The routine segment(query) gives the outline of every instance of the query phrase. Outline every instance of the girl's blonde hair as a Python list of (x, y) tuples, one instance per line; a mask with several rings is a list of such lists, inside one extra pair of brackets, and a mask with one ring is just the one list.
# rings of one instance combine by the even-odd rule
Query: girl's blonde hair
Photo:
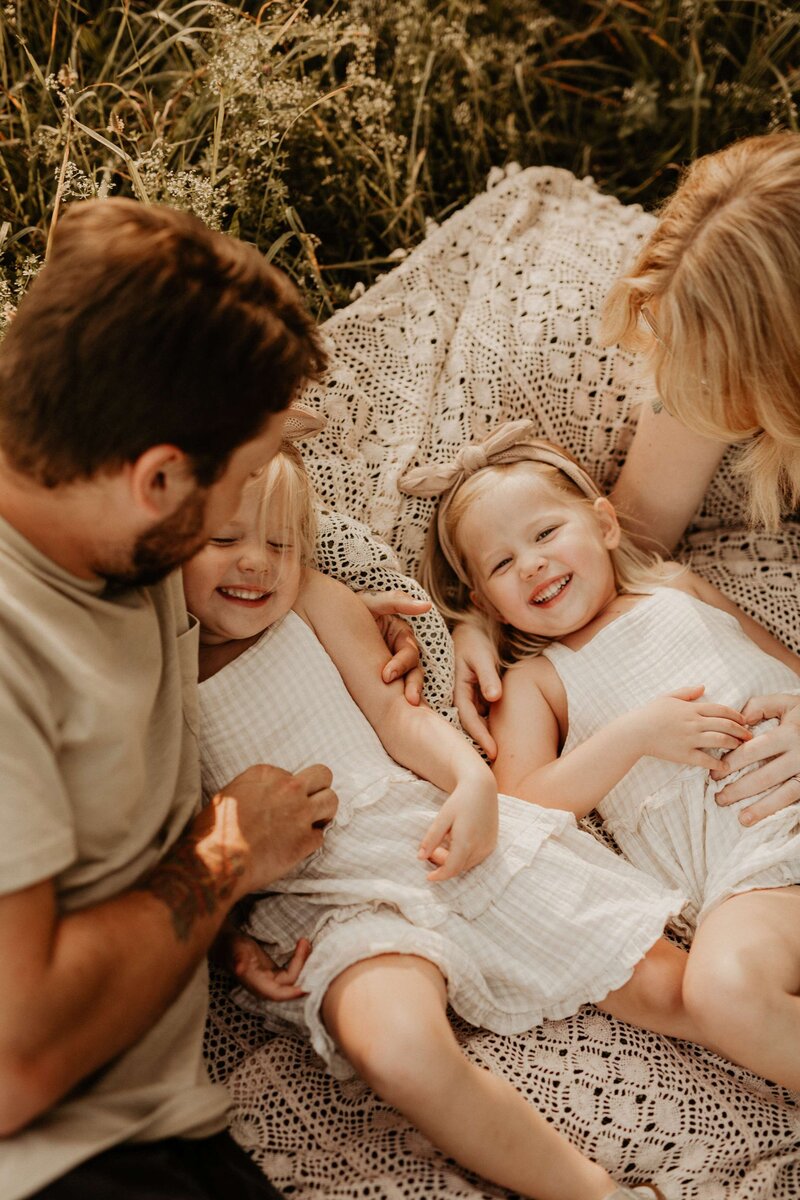
[(296, 540), (295, 545), (302, 566), (314, 565), (317, 533), (317, 498), (305, 468), (301, 454), (293, 443), (285, 440), (272, 460), (264, 467), (253, 473), (247, 487), (257, 488), (260, 494), (259, 516), (261, 524), (266, 528), (269, 510), (281, 504)]
[(660, 214), (659, 223), (630, 272), (612, 287), (604, 308), (603, 341), (648, 351), (658, 392), (666, 410), (686, 426), (706, 436), (728, 442), (748, 442), (739, 468), (749, 481), (751, 521), (775, 528), (783, 509), (796, 507), (800, 498), (800, 133), (778, 133), (743, 140), (695, 162)]
[[(590, 495), (556, 466), (531, 460), (522, 460), (512, 463), (488, 465), (467, 477), (449, 498), (444, 518), (444, 539), (455, 559), (451, 563), (443, 550), (438, 520), (431, 521), (420, 569), (420, 580), (439, 610), (451, 622), (469, 620), (480, 625), (493, 641), (500, 663), (506, 668), (523, 658), (540, 653), (549, 643), (549, 639), (520, 631), (477, 609), (470, 598), (470, 591), (479, 591), (478, 586), (467, 583), (472, 573), (465, 546), (459, 535), (460, 523), (471, 504), (487, 493), (502, 475), (523, 470), (532, 471), (549, 486), (564, 494), (574, 504), (584, 506), (591, 514), (596, 498)], [(619, 546), (609, 551), (617, 587), (620, 592), (634, 593), (642, 588), (663, 582), (669, 572), (660, 556), (638, 548), (623, 529)], [(559, 451), (569, 461), (574, 461), (566, 451)]]

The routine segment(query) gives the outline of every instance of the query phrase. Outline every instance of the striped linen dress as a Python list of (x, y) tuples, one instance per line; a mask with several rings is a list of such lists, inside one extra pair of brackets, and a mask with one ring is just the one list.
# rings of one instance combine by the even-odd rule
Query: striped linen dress
[(348, 693), (337, 670), (313, 632), (291, 612), (243, 654), (200, 686), (200, 729), (204, 794), (211, 796), (250, 764), (267, 762), (294, 772), (318, 761), (330, 766), (339, 800), (338, 815), (326, 831), (323, 846), (254, 901), (247, 927), (276, 962), (287, 961), (301, 935), (314, 945), (298, 983), (308, 994), (300, 1000), (277, 1003), (257, 1000), (240, 988), (236, 997), (245, 1008), (261, 1013), (274, 1029), (304, 1029), (334, 1075), (352, 1073), (329, 1039), (319, 1014), (328, 984), (349, 965), (382, 953), (416, 954), (437, 964), (446, 978), (450, 1004), (469, 1022), (502, 1033), (522, 1032), (548, 1018), (560, 1018), (620, 987), (684, 902), (684, 896), (643, 875), (575, 827), (573, 816), (501, 796), (499, 847), (482, 863), (455, 879), (433, 884), (425, 879), (430, 866), (416, 859), (418, 846), (445, 794), (395, 764)]
[[(577, 652), (555, 643), (543, 651), (558, 673), (567, 694), (569, 729), (562, 755), (619, 716), (655, 698), (693, 684), (706, 686), (703, 698), (740, 710), (750, 697), (772, 693), (800, 693), (800, 678), (788, 667), (761, 650), (745, 634), (736, 618), (679, 590), (667, 587), (655, 589), (634, 607), (603, 628)], [(737, 815), (753, 798), (720, 808), (715, 801), (716, 794), (742, 771), (716, 783), (706, 770), (645, 756), (597, 806), (605, 826), (631, 863), (689, 898), (679, 925), (689, 934), (714, 906), (732, 895), (753, 889), (800, 883), (800, 808), (796, 804), (748, 828), (741, 825)], [(758, 734), (778, 723), (771, 719), (754, 728)]]

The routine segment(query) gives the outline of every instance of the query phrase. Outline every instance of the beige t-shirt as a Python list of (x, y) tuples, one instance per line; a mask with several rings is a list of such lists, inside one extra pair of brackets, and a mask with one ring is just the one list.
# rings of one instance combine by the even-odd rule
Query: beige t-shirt
[[(187, 618), (179, 577), (108, 600), (99, 585), (81, 581), (55, 565), (0, 518), (0, 893), (7, 894), (53, 877), (61, 910), (69, 911), (97, 903), (124, 890), (151, 868), (181, 833), (199, 801), (199, 773), (197, 743), (197, 629)], [(123, 1140), (148, 1141), (176, 1135), (205, 1136), (224, 1127), (228, 1093), (209, 1082), (202, 1060), (202, 1036), (207, 1003), (207, 977), (204, 963), (173, 1005), (143, 1039), (20, 1134), (0, 1141), (0, 1200), (20, 1200), (98, 1152)]]

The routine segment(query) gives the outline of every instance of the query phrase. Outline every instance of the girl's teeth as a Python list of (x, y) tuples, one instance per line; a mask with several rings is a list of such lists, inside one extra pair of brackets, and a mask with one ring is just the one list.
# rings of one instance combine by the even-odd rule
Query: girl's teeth
[(571, 577), (566, 577), (551, 586), (547, 591), (537, 596), (533, 602), (536, 604), (542, 604), (554, 598), (569, 582)]
[(246, 600), (256, 600), (263, 599), (267, 594), (266, 592), (227, 587), (223, 587), (219, 589), (223, 595), (228, 595), (234, 598)]

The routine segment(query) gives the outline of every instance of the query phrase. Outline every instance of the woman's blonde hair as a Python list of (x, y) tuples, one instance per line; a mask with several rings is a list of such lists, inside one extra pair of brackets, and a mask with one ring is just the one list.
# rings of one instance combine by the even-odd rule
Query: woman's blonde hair
[(749, 483), (751, 521), (775, 528), (784, 509), (796, 507), (800, 498), (800, 133), (777, 133), (743, 140), (695, 162), (660, 214), (659, 223), (630, 272), (612, 287), (605, 304), (602, 340), (649, 352), (655, 383), (665, 409), (684, 425), (706, 436), (728, 442), (748, 442), (739, 467)]
[[(488, 465), (466, 478), (449, 499), (444, 519), (446, 541), (457, 561), (451, 563), (443, 551), (436, 518), (431, 523), (420, 567), (420, 580), (442, 614), (451, 622), (471, 621), (483, 627), (495, 646), (500, 663), (506, 668), (523, 658), (540, 653), (549, 643), (549, 639), (521, 631), (476, 608), (470, 596), (470, 591), (480, 591), (479, 586), (464, 582), (473, 575), (466, 548), (459, 534), (460, 523), (470, 506), (492, 488), (502, 476), (523, 471), (533, 472), (550, 487), (565, 495), (571, 502), (585, 507), (590, 514), (596, 499), (589, 495), (556, 466), (528, 459), (511, 463)], [(660, 556), (640, 549), (623, 529), (618, 547), (609, 551), (617, 587), (620, 592), (636, 593), (640, 588), (662, 583), (669, 572)], [(566, 451), (561, 451), (565, 458), (572, 460)]]
[(317, 498), (305, 468), (301, 454), (293, 443), (285, 440), (276, 454), (267, 465), (253, 474), (247, 486), (259, 489), (259, 516), (262, 526), (266, 527), (269, 510), (281, 505), (296, 540), (295, 545), (301, 565), (310, 566), (314, 565), (317, 531)]

